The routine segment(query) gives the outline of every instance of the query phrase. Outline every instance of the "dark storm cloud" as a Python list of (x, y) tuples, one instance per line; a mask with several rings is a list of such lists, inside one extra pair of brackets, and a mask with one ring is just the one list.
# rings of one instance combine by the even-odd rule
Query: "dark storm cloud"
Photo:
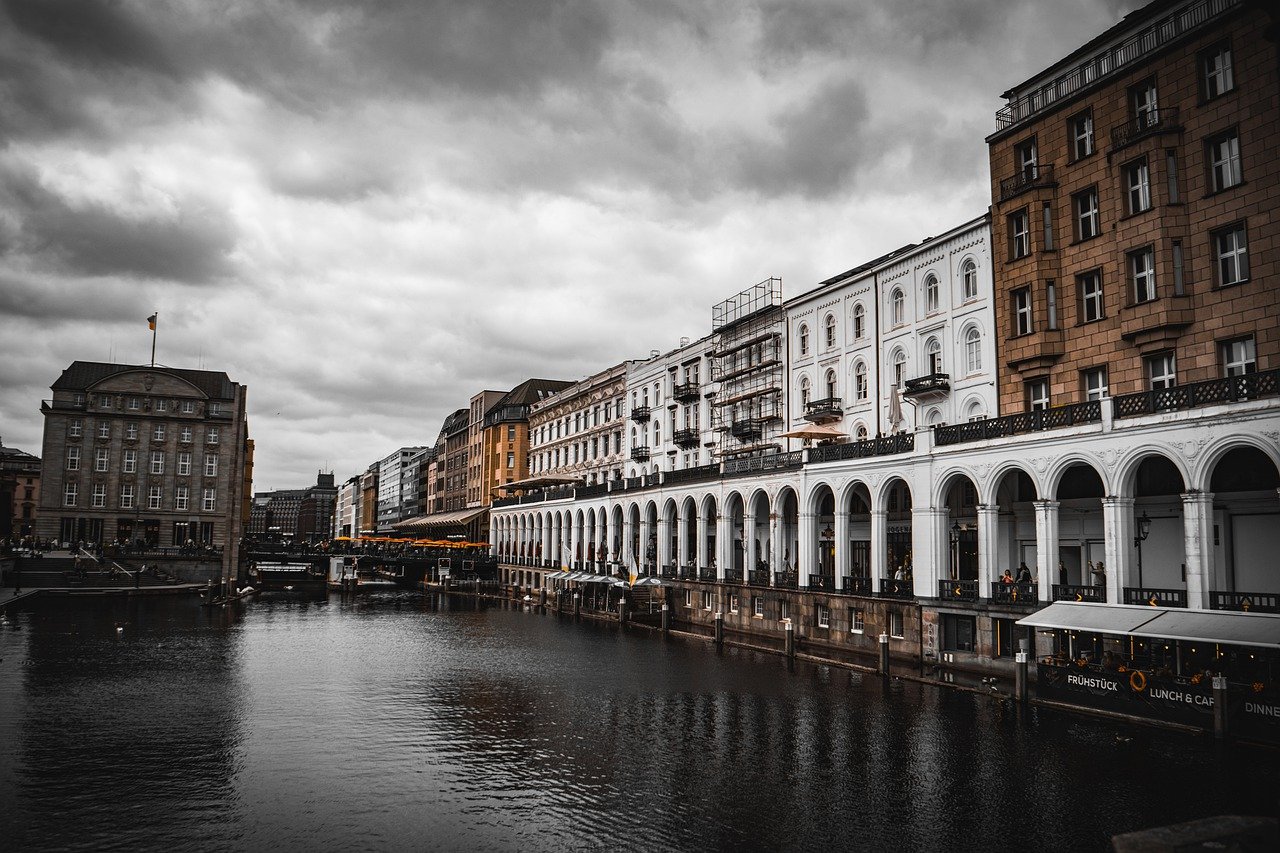
[(149, 313), (143, 295), (136, 286), (123, 282), (97, 282), (36, 280), (0, 274), (0, 314), (40, 325), (49, 325), (88, 320), (101, 324), (124, 322), (136, 324)]
[(46, 44), (69, 62), (91, 66), (135, 66), (168, 75), (176, 71), (163, 49), (161, 40), (149, 31), (142, 15), (134, 16), (127, 4), (105, 0), (3, 0), (3, 9), (16, 29)]
[(234, 229), (226, 213), (196, 199), (179, 200), (176, 211), (166, 216), (154, 211), (143, 214), (127, 214), (95, 201), (73, 202), (44, 186), (31, 171), (16, 167), (0, 168), (0, 202), (17, 223), (16, 232), (5, 235), (4, 256), (16, 255), (40, 269), (64, 271), (77, 276), (134, 275), (146, 279), (162, 279), (190, 283), (205, 283), (229, 271), (228, 256), (234, 245)]

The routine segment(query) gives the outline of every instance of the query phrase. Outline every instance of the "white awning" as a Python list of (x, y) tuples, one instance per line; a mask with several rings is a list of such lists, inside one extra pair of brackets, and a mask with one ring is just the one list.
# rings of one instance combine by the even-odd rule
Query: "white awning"
[(1275, 648), (1280, 648), (1280, 615), (1237, 612), (1091, 603), (1056, 602), (1033, 614), (1020, 620), (1017, 624), (1030, 627), (1085, 631), (1110, 634)]

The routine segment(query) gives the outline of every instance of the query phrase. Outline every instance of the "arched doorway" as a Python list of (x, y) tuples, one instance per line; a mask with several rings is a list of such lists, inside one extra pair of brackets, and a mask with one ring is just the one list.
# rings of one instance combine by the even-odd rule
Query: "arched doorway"
[[(947, 511), (945, 518), (947, 544), (947, 561), (939, 581), (939, 597), (975, 601), (979, 596), (978, 583), (979, 577), (978, 494), (976, 485), (970, 477), (964, 474), (955, 474), (944, 484), (942, 503)], [(1028, 574), (1026, 580), (1029, 584), (1032, 578)]]
[(854, 483), (848, 491), (845, 508), (848, 517), (847, 554), (844, 558), (844, 568), (848, 573), (843, 579), (843, 589), (847, 592), (859, 595), (869, 595), (873, 594), (871, 549), (872, 531), (871, 496), (866, 484)]
[(1093, 466), (1085, 462), (1076, 462), (1069, 466), (1058, 480), (1053, 497), (1058, 503), (1058, 562), (1054, 567), (1053, 600), (1090, 601), (1106, 601), (1106, 576), (1104, 563), (1106, 547), (1102, 500), (1106, 491), (1101, 475)]
[(799, 547), (798, 498), (794, 490), (789, 487), (784, 487), (778, 495), (778, 543), (780, 562), (774, 576), (774, 585), (789, 588), (797, 588), (799, 569), (798, 563)]
[(1133, 514), (1133, 562), (1124, 589), (1123, 603), (1187, 606), (1186, 563), (1182, 495), (1186, 490), (1186, 483), (1177, 466), (1163, 454), (1151, 454), (1142, 459), (1132, 476)]
[(770, 507), (768, 494), (762, 490), (757, 490), (751, 497), (749, 514), (752, 521), (752, 537), (749, 545), (751, 556), (747, 579), (750, 584), (760, 586), (768, 586), (770, 581), (772, 550), (770, 519)]
[(725, 567), (724, 577), (727, 582), (740, 583), (745, 569), (745, 504), (742, 497), (737, 492), (733, 492), (726, 499), (726, 510), (729, 520), (730, 563)]
[(835, 527), (835, 501), (834, 494), (828, 485), (822, 484), (814, 492), (811, 497), (814, 524), (813, 533), (814, 540), (810, 546), (813, 550), (813, 566), (804, 582), (809, 590), (833, 590), (835, 586), (835, 566), (836, 550)]
[(1209, 606), (1214, 609), (1280, 613), (1280, 571), (1275, 556), (1280, 550), (1280, 507), (1277, 503), (1277, 491), (1280, 487), (1280, 473), (1269, 455), (1253, 446), (1238, 446), (1227, 451), (1213, 465), (1209, 478), (1209, 495), (1204, 497), (1210, 503), (1212, 537), (1204, 551), (1210, 591)]

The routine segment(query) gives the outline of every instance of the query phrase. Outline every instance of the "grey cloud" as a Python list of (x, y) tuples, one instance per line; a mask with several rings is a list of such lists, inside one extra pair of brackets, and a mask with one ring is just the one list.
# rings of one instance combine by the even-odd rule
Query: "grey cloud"
[(46, 325), (88, 320), (98, 323), (129, 322), (136, 324), (150, 312), (136, 285), (119, 282), (112, 283), (33, 279), (0, 274), (0, 314)]
[(3, 0), (4, 10), (16, 29), (43, 42), (73, 63), (95, 66), (137, 66), (168, 75), (176, 71), (163, 49), (161, 40), (146, 27), (141, 15), (135, 18), (125, 4), (100, 0)]

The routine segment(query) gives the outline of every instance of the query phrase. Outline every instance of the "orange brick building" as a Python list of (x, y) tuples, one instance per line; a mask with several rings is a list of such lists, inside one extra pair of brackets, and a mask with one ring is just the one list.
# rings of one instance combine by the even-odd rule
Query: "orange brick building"
[(999, 359), (999, 400), (1002, 414), (1056, 406), (1138, 391), (1160, 389), (1280, 366), (1280, 290), (1277, 286), (1280, 184), (1280, 77), (1274, 20), (1261, 4), (1236, 0), (1157, 0), (1005, 95), (1008, 102), (997, 116), (998, 130), (989, 137)]

